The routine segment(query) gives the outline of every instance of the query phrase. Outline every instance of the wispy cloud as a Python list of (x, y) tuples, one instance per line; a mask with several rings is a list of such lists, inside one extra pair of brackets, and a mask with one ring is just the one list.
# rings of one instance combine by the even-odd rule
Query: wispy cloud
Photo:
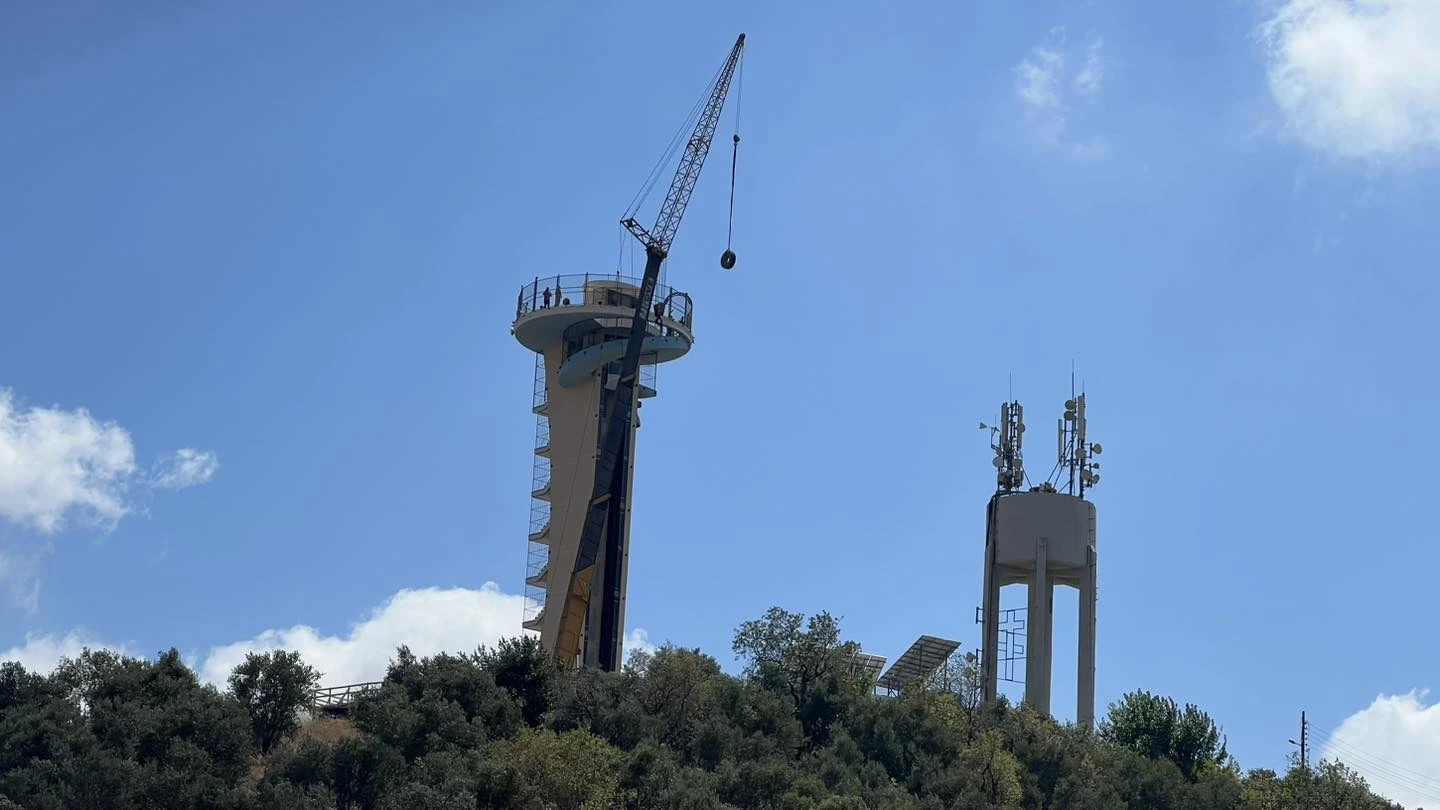
[(1278, 0), (1259, 32), (1267, 56), (1269, 90), (1284, 119), (1287, 133), (1312, 149), (1340, 158), (1392, 163), (1440, 147), (1440, 4), (1430, 0)]
[(218, 470), (219, 464), (215, 453), (207, 451), (202, 452), (191, 448), (183, 448), (165, 456), (158, 462), (152, 479), (154, 487), (171, 490), (178, 490), (200, 485), (208, 482)]
[(33, 556), (23, 554), (14, 550), (0, 549), (0, 585), (4, 585), (10, 594), (13, 602), (28, 614), (36, 613), (39, 607), (40, 585)]
[(1104, 66), (1100, 58), (1103, 41), (1097, 37), (1089, 43), (1086, 49), (1084, 65), (1074, 80), (1074, 86), (1077, 93), (1087, 96), (1096, 94), (1100, 91), (1104, 77)]
[(1064, 57), (1059, 51), (1038, 45), (1016, 66), (1015, 70), (1018, 95), (1023, 103), (1033, 112), (1048, 117), (1063, 117), (1064, 108), (1059, 97), (1059, 75), (1064, 67)]
[(1017, 97), (1023, 110), (1031, 136), (1041, 143), (1067, 152), (1080, 159), (1096, 159), (1108, 154), (1108, 146), (1103, 138), (1094, 136), (1076, 138), (1072, 136), (1071, 118), (1078, 108), (1091, 102), (1102, 93), (1106, 76), (1106, 63), (1103, 56), (1103, 39), (1094, 36), (1081, 47), (1069, 46), (1063, 29), (1057, 27), (1049, 33), (1047, 41), (1032, 48), (1013, 70)]

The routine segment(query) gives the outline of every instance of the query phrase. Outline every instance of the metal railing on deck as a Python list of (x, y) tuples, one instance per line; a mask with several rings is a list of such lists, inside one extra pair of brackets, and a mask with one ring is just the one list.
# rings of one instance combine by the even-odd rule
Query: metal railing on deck
[[(538, 278), (530, 284), (522, 286), (517, 299), (517, 320), (526, 314), (541, 309), (572, 305), (607, 305), (634, 309), (634, 292), (639, 290), (642, 278), (613, 274), (572, 274)], [(653, 301), (646, 309), (653, 311), (655, 303), (663, 304), (665, 317), (690, 328), (692, 324), (692, 303), (688, 294), (657, 283)]]
[(342, 709), (349, 708), (362, 695), (371, 691), (377, 690), (383, 685), (383, 681), (377, 681), (316, 689), (312, 696), (311, 707), (318, 710), (329, 709)]

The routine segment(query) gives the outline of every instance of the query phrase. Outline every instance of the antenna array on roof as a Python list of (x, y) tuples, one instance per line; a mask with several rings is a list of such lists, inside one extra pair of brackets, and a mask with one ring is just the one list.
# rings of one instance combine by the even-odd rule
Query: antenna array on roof
[(1085, 393), (1081, 393), (1066, 400), (1064, 414), (1058, 421), (1058, 478), (1068, 481), (1066, 492), (1083, 497), (1086, 489), (1098, 485), (1100, 481), (1099, 462), (1093, 459), (1102, 453), (1102, 445), (1088, 442)]
[[(1064, 492), (1084, 498), (1084, 492), (1100, 483), (1099, 464), (1094, 458), (1102, 453), (1102, 445), (1089, 441), (1087, 433), (1086, 396), (1083, 392), (1075, 394), (1072, 380), (1072, 396), (1065, 401), (1064, 412), (1057, 425), (1057, 463), (1047, 480), (1029, 488), (1033, 491)], [(999, 423), (992, 425), (981, 422), (979, 428), (991, 431), (991, 446), (995, 454), (992, 463), (996, 470), (997, 493), (1006, 494), (1022, 490), (1027, 484), (1022, 449), (1025, 427), (1022, 405), (1017, 401), (1002, 403)]]
[(992, 437), (992, 448), (996, 454), (992, 462), (997, 472), (997, 487), (1000, 492), (1012, 492), (1023, 487), (1025, 479), (1022, 449), (1024, 431), (1023, 408), (1018, 401), (1002, 403), (999, 424), (994, 426), (981, 423), (979, 428), (991, 430)]

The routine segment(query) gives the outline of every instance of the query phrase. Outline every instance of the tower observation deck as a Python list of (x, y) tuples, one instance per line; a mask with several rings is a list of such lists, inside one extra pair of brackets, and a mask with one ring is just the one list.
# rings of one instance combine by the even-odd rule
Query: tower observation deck
[[(537, 420), (528, 545), (524, 628), (538, 633), (544, 648), (554, 651), (561, 628), (561, 615), (593, 489), (602, 425), (612, 398), (604, 395), (615, 388), (637, 306), (642, 280), (620, 275), (583, 274), (542, 277), (520, 288), (512, 335), (536, 356), (533, 410)], [(693, 344), (691, 298), (685, 293), (657, 284), (641, 348), (641, 372), (632, 424), (638, 430), (640, 401), (656, 396), (656, 366), (685, 356)], [(619, 537), (605, 539), (596, 564), (598, 574), (591, 587), (594, 595), (619, 593), (618, 627), (623, 628), (628, 565), (631, 497), (626, 497), (624, 510), (610, 526), (620, 527)], [(600, 656), (601, 597), (589, 600), (579, 660), (565, 663), (594, 667)], [(620, 442), (626, 491), (633, 487), (635, 429)], [(611, 660), (620, 660), (619, 637), (604, 641), (616, 646)]]

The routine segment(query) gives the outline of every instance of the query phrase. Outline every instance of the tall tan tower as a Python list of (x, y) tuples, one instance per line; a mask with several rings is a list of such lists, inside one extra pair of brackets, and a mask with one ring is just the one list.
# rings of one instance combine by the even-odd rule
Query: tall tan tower
[[(635, 314), (641, 280), (617, 275), (555, 276), (536, 280), (521, 289), (512, 333), (523, 346), (537, 354), (533, 409), (537, 424), (526, 586), (527, 605), (523, 628), (538, 632), (544, 648), (554, 651), (583, 527), (594, 488), (601, 427), (614, 390)], [(593, 580), (579, 658), (570, 665), (596, 666), (603, 660), (620, 661), (628, 568), (630, 513), (636, 431), (632, 429), (620, 444), (626, 497), (615, 499), (625, 507), (611, 511)], [(657, 284), (641, 350), (641, 373), (631, 425), (638, 430), (641, 401), (655, 397), (655, 366), (683, 357), (693, 345), (691, 298), (686, 294)]]
[(1098, 464), (1093, 457), (1101, 453), (1101, 445), (1089, 443), (1086, 436), (1085, 397), (1083, 393), (1068, 400), (1058, 426), (1058, 464), (1053, 478), (1028, 487), (1021, 452), (1025, 429), (1023, 409), (1017, 401), (1002, 404), (1000, 424), (980, 427), (992, 430), (998, 488), (987, 507), (983, 604), (981, 613), (983, 698), (991, 701), (998, 693), (1001, 610), (1000, 591), (1004, 585), (1026, 584), (1028, 593), (1025, 644), (1025, 701), (1043, 713), (1050, 713), (1054, 586), (1067, 586), (1079, 589), (1079, 615), (1076, 723), (1093, 728), (1095, 716), (1096, 589), (1096, 509), (1085, 497), (1085, 491), (1099, 483)]

